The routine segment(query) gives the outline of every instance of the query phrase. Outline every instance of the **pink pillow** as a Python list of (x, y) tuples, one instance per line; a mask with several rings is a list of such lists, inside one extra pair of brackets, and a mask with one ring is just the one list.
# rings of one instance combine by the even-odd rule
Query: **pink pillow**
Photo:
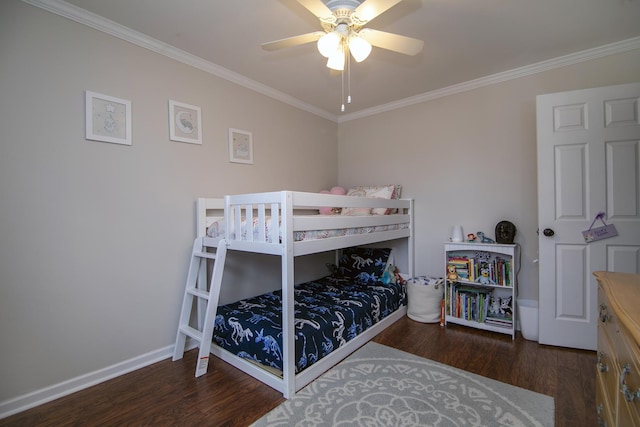
[[(332, 214), (332, 207), (320, 207), (319, 209), (319, 213), (323, 215), (327, 215)], [(322, 194), (331, 194), (330, 191), (326, 190), (323, 190), (319, 192)]]
[(342, 187), (336, 186), (332, 188), (331, 187), (330, 193), (336, 195), (344, 195), (346, 194), (346, 190)]

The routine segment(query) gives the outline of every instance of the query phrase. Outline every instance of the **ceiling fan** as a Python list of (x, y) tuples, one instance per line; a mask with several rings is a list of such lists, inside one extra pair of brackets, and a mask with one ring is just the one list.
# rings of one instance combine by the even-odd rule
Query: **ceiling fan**
[(324, 31), (318, 31), (274, 41), (262, 44), (263, 49), (270, 51), (299, 45), (317, 41), (319, 50), (322, 55), (328, 58), (327, 64), (329, 68), (341, 71), (344, 70), (345, 58), (350, 53), (356, 61), (360, 62), (367, 58), (373, 46), (409, 55), (415, 55), (421, 51), (424, 41), (408, 37), (363, 27), (372, 20), (402, 0), (296, 0), (318, 18)]

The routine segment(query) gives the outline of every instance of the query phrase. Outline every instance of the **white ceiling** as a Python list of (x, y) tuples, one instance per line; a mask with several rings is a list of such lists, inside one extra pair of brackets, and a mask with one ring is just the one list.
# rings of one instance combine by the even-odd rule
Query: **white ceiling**
[[(368, 27), (424, 40), (424, 50), (414, 58), (374, 47), (370, 57), (360, 64), (351, 61), (351, 93), (353, 101), (343, 114), (349, 115), (463, 83), (591, 49), (640, 37), (640, 0), (404, 0), (369, 23)], [(263, 50), (260, 43), (320, 30), (319, 20), (295, 0), (67, 0), (72, 4), (217, 65), (274, 90), (340, 120), (341, 75), (330, 71), (313, 43), (273, 52)], [(43, 3), (65, 3), (57, 0), (36, 0)], [(634, 48), (640, 47), (640, 39), (632, 40)]]

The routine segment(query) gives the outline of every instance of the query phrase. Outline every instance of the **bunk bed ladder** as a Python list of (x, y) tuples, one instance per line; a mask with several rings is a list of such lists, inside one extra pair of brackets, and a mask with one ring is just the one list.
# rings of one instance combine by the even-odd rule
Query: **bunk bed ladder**
[[(184, 356), (187, 336), (198, 343), (199, 351), (195, 374), (196, 378), (206, 373), (208, 365), (214, 327), (214, 321), (217, 309), (227, 249), (226, 241), (222, 240), (217, 244), (216, 252), (208, 252), (202, 247), (202, 238), (197, 238), (194, 243), (187, 279), (174, 350), (173, 361), (180, 360)], [(203, 321), (199, 319), (197, 327), (190, 326), (191, 315), (195, 301), (206, 301), (206, 308)], [(198, 276), (202, 268), (206, 269), (207, 260), (213, 260), (213, 269), (208, 290), (198, 286)]]

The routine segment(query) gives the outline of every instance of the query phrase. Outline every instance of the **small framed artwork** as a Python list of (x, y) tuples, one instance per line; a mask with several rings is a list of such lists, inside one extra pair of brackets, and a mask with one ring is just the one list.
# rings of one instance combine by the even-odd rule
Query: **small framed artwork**
[(199, 107), (169, 100), (169, 116), (170, 140), (181, 142), (196, 144), (202, 144), (201, 109)]
[(117, 98), (110, 96), (89, 91), (86, 91), (85, 110), (86, 139), (91, 140), (112, 143), (127, 145), (132, 145), (132, 135), (131, 102), (127, 100)]
[(253, 155), (252, 134), (253, 133), (231, 128), (229, 130), (229, 161), (236, 163), (253, 164)]

